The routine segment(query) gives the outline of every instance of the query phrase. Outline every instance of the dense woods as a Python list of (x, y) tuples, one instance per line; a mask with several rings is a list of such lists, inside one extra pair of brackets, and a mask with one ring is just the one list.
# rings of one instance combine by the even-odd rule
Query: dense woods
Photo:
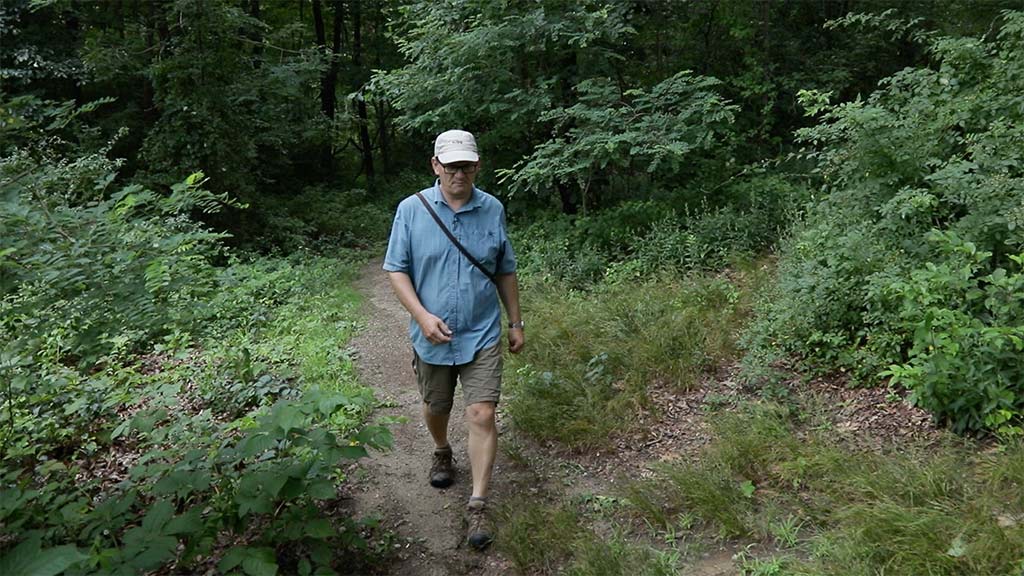
[[(344, 463), (390, 445), (386, 422), (373, 422), (374, 394), (359, 383), (344, 344), (359, 324), (350, 283), (359, 262), (381, 251), (397, 201), (433, 182), (428, 165), (434, 134), (457, 127), (477, 134), (483, 162), (478, 185), (504, 201), (519, 263), (531, 344), (506, 370), (508, 415), (527, 437), (575, 450), (602, 449), (651, 408), (652, 386), (685, 393), (708, 375), (732, 366), (745, 388), (773, 401), (787, 398), (787, 382), (826, 376), (851, 387), (885, 387), (966, 441), (985, 441), (1006, 459), (907, 461), (906, 490), (880, 504), (874, 479), (896, 468), (876, 460), (841, 470), (839, 452), (811, 452), (821, 439), (796, 438), (776, 409), (748, 414), (749, 430), (723, 416), (719, 436), (736, 447), (772, 442), (771, 454), (736, 453), (716, 444), (702, 463), (632, 489), (639, 516), (659, 530), (676, 521), (665, 510), (684, 509), (725, 539), (757, 534), (754, 510), (805, 504), (755, 501), (734, 482), (817, 491), (801, 519), (820, 537), (783, 571), (757, 574), (1019, 574), (1024, 560), (1019, 439), (1024, 428), (1024, 16), (1020, 1), (750, 0), (7, 0), (0, 5), (0, 526), (0, 574), (273, 573), (317, 574), (374, 572), (387, 562), (370, 523), (338, 513), (337, 486), (345, 482)], [(857, 528), (909, 516), (932, 494), (941, 501), (919, 525), (942, 536), (921, 542)], [(747, 509), (703, 513), (695, 501), (711, 492), (733, 494)], [(600, 573), (579, 543), (558, 552), (572, 574)], [(511, 551), (523, 573), (544, 572), (557, 563)], [(847, 516), (830, 516), (846, 496), (857, 499)], [(540, 527), (566, 519), (529, 510)], [(976, 467), (976, 473), (935, 481), (942, 473)]]

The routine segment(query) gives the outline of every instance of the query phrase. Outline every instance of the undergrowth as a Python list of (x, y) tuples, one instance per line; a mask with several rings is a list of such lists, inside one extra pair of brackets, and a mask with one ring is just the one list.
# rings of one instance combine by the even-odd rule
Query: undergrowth
[(658, 531), (673, 530), (680, 515), (694, 516), (714, 536), (745, 541), (771, 542), (780, 552), (772, 558), (741, 558), (748, 574), (776, 565), (779, 574), (864, 576), (884, 573), (890, 575), (1019, 574), (1024, 566), (1024, 508), (1018, 495), (1024, 478), (1020, 464), (1022, 445), (1015, 441), (980, 453), (956, 439), (937, 446), (902, 445), (899, 452), (882, 453), (854, 451), (799, 421), (807, 416), (773, 404), (759, 404), (713, 418), (717, 439), (695, 462), (663, 465), (657, 479), (632, 483), (625, 492), (636, 514)]
[[(33, 365), (18, 363), (5, 365), (8, 377), (36, 379), (36, 393), (7, 401), (17, 427), (3, 430), (5, 460), (0, 475), (0, 535), (11, 544), (0, 558), (0, 573), (48, 574), (136, 573), (156, 570), (261, 573), (328, 573), (335, 568), (372, 565), (378, 553), (359, 535), (373, 525), (334, 511), (338, 484), (344, 482), (343, 463), (391, 443), (388, 430), (364, 422), (375, 403), (371, 393), (357, 383), (345, 345), (355, 326), (356, 293), (347, 287), (355, 262), (342, 259), (298, 257), (236, 262), (216, 274), (217, 295), (197, 304), (194, 314), (204, 321), (172, 328), (146, 352), (127, 349), (106, 356), (95, 370), (83, 373), (56, 362)], [(33, 411), (45, 411), (47, 418), (31, 418)]]
[(572, 446), (595, 446), (607, 441), (611, 433), (624, 430), (636, 410), (646, 404), (648, 386), (660, 383), (680, 392), (694, 386), (701, 374), (712, 371), (736, 355), (735, 335), (749, 312), (750, 295), (765, 274), (762, 269), (752, 265), (718, 277), (660, 278), (637, 284), (607, 282), (586, 291), (572, 290), (560, 283), (535, 284), (524, 297), (531, 320), (529, 345), (522, 354), (511, 358), (506, 371), (507, 406), (518, 427), (537, 438), (558, 440)]

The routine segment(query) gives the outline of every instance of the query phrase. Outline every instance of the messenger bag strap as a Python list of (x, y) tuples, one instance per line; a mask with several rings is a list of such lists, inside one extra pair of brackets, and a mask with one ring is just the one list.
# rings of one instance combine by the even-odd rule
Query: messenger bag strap
[[(456, 238), (446, 226), (431, 206), (426, 198), (418, 191), (416, 195), (440, 228), (452, 243), (469, 261), (473, 265), (478, 269), (493, 283), (497, 285), (496, 275), (497, 269), (492, 273), (486, 269), (475, 257), (471, 255), (468, 251)], [(499, 251), (499, 261), (496, 265), (500, 265), (501, 255)]]

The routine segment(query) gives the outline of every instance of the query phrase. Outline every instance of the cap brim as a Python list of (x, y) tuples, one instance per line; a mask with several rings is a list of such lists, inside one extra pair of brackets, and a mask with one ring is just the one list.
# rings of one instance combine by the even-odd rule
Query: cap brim
[(479, 155), (470, 151), (451, 151), (453, 152), (442, 153), (437, 156), (439, 162), (446, 164), (458, 162), (479, 162)]

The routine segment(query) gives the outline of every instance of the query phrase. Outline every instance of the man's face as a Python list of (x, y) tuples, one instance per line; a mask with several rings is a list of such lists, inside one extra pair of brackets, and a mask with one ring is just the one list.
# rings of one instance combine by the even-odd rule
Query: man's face
[(447, 193), (458, 197), (467, 196), (471, 193), (474, 181), (479, 169), (479, 162), (458, 162), (442, 164), (435, 156), (432, 160), (433, 170), (440, 180), (442, 187)]

